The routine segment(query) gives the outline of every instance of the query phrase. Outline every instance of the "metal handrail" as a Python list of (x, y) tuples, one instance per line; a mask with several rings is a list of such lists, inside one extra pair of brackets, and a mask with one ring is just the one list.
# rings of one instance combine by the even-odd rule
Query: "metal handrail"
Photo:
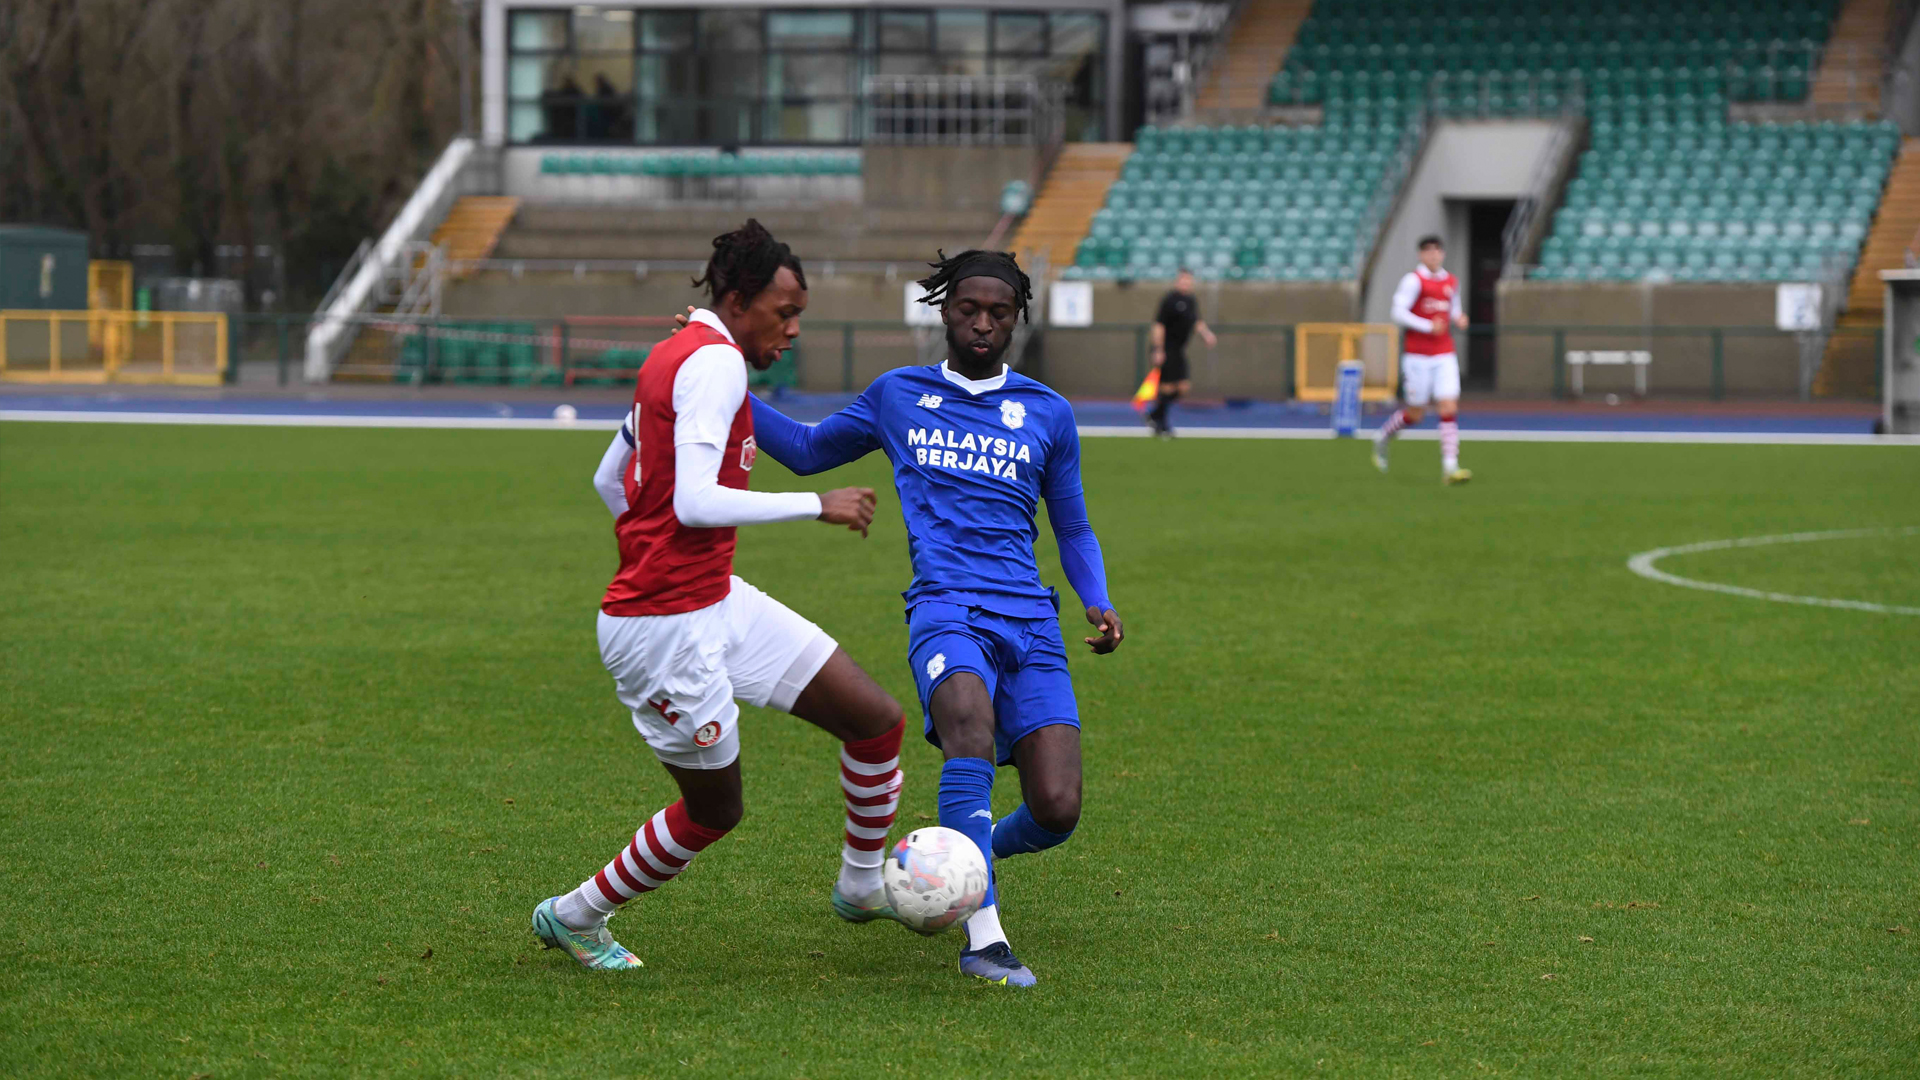
[(1064, 123), (1064, 85), (1030, 76), (869, 75), (864, 80), (861, 97), (867, 120), (866, 142), (874, 144), (937, 145), (1025, 145), (1048, 146), (1058, 143)]

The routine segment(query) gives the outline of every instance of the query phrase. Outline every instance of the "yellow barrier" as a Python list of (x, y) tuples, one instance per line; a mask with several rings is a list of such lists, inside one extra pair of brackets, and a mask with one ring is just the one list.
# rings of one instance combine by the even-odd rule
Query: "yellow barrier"
[[(88, 306), (91, 313), (128, 310), (133, 307), (132, 262), (116, 260), (91, 260), (88, 265)], [(106, 349), (107, 345), (104, 339), (108, 332), (108, 323), (96, 317), (89, 324), (89, 345), (96, 350)]]
[(223, 381), (228, 361), (228, 322), (226, 314), (177, 312), (0, 310), (0, 380), (22, 382), (114, 382), (216, 385)]
[(1302, 401), (1331, 402), (1335, 397), (1338, 365), (1342, 362), (1357, 360), (1363, 363), (1362, 401), (1393, 401), (1398, 394), (1400, 350), (1399, 328), (1393, 324), (1311, 323), (1296, 327), (1295, 368), (1295, 397)]

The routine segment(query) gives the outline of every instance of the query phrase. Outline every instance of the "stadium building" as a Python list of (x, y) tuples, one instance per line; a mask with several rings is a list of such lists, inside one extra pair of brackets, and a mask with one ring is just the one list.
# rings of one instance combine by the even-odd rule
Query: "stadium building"
[[(1390, 335), (1300, 329), (1386, 324), (1389, 296), (1423, 234), (1443, 235), (1475, 327), (1461, 348), (1470, 392), (1532, 397), (1652, 385), (1682, 395), (1872, 396), (1878, 389), (1881, 270), (1901, 265), (1920, 227), (1920, 48), (1909, 6), (1854, 0), (1521, 3), (1517, 0), (1253, 0), (1221, 5), (1069, 0), (1040, 4), (825, 6), (700, 3), (635, 7), (483, 0), (477, 133), (451, 146), (392, 228), (343, 274), (307, 345), (307, 377), (394, 373), (409, 379), (531, 383), (626, 377), (659, 318), (680, 308), (711, 236), (757, 215), (806, 258), (814, 285), (807, 339), (783, 381), (818, 390), (852, 390), (934, 345), (909, 326), (905, 289), (936, 249), (992, 244), (1018, 251), (1047, 294), (1060, 285), (1091, 302), (1092, 326), (1037, 325), (1018, 345), (1021, 368), (1074, 395), (1126, 396), (1145, 368), (1144, 324), (1177, 268), (1193, 268), (1221, 344), (1193, 374), (1202, 397), (1280, 399), (1322, 395), (1342, 354), (1364, 359), (1376, 395), (1392, 378)], [(493, 345), (364, 332), (351, 318), (381, 312), (483, 322), (500, 332), (558, 319), (580, 347)], [(1636, 363), (1601, 369), (1582, 361), (1623, 357)]]

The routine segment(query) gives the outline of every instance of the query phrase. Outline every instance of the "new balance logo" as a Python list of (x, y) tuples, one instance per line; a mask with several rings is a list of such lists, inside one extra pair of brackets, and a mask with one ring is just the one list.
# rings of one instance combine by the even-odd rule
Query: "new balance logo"
[(938, 409), (943, 402), (943, 398), (939, 395), (927, 394), (922, 394), (917, 403), (919, 406), (930, 409)]

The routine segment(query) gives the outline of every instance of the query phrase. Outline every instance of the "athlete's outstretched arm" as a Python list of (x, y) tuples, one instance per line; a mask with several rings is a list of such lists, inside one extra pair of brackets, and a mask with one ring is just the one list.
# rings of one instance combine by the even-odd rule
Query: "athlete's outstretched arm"
[(623, 422), (605, 453), (594, 475), (594, 487), (613, 516), (617, 518), (629, 509), (624, 489), (624, 473), (636, 450), (635, 442), (627, 420)]
[(673, 384), (675, 479), (673, 497), (673, 513), (685, 527), (709, 528), (812, 519), (847, 525), (865, 535), (872, 518), (875, 497), (872, 489), (842, 489), (822, 494), (761, 492), (727, 487), (717, 482), (734, 417), (747, 395), (745, 369), (737, 349), (714, 345), (696, 351), (681, 364)]
[(1084, 607), (1105, 612), (1111, 609), (1101, 547), (1088, 518), (1083, 494), (1047, 499), (1048, 516), (1058, 545), (1063, 571)]
[(800, 424), (757, 397), (751, 397), (757, 447), (797, 475), (810, 475), (850, 463), (879, 447), (868, 393), (815, 426)]
[(1083, 639), (1099, 654), (1112, 652), (1124, 638), (1124, 627), (1108, 596), (1102, 551), (1088, 518), (1080, 475), (1080, 450), (1077, 429), (1071, 411), (1063, 408), (1061, 418), (1056, 422), (1053, 447), (1048, 456), (1042, 487), (1050, 522), (1059, 548), (1063, 571), (1084, 606), (1087, 621), (1101, 632), (1099, 636)]

